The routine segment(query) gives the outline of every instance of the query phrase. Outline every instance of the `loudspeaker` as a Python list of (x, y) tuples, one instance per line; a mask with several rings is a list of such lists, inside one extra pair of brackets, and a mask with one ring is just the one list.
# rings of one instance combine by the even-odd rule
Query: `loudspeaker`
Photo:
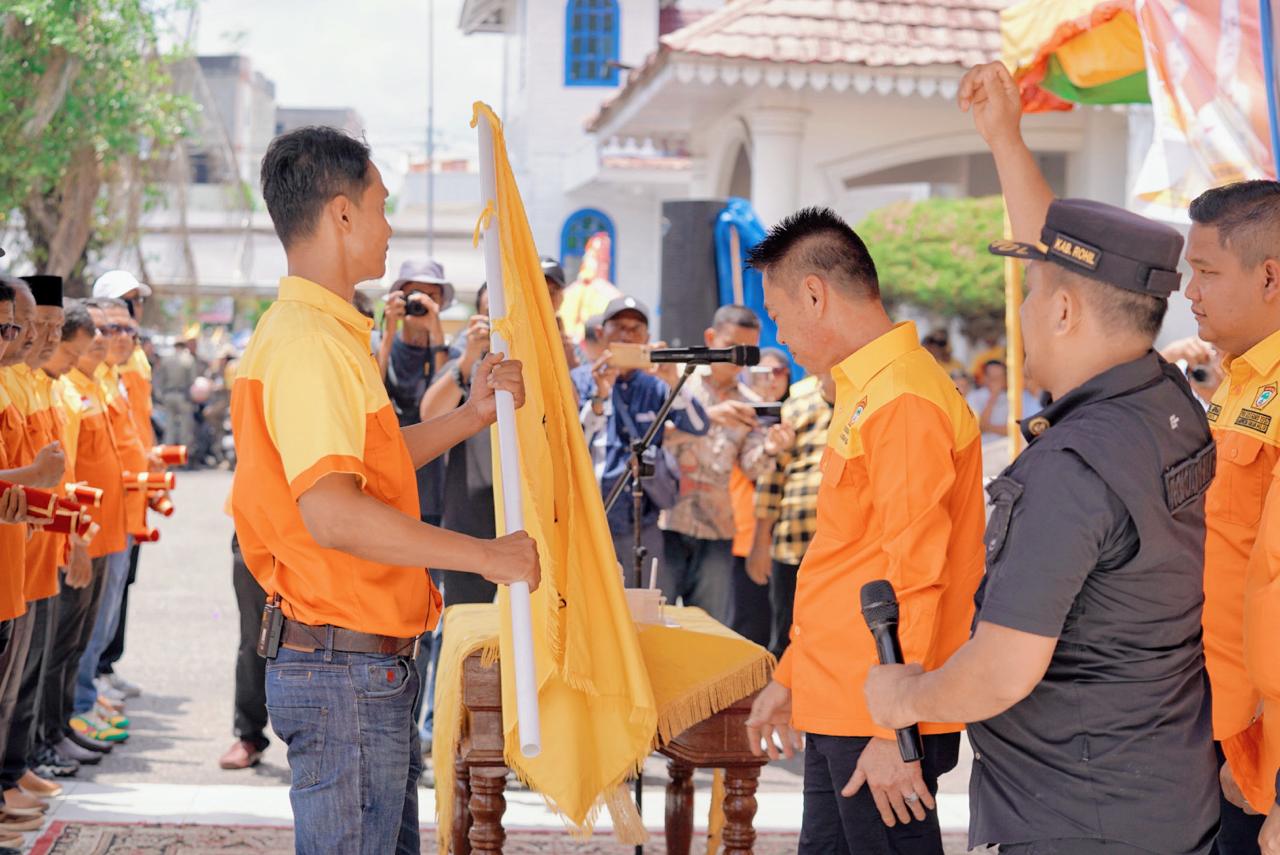
[(672, 347), (700, 346), (704, 344), (703, 334), (719, 305), (714, 239), (715, 220), (726, 205), (726, 200), (675, 200), (662, 203), (662, 245), (658, 335)]

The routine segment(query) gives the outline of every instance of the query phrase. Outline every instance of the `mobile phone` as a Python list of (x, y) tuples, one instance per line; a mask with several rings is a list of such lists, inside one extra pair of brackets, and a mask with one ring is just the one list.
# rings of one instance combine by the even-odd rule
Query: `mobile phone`
[(284, 617), (280, 607), (280, 599), (278, 593), (265, 603), (262, 615), (257, 646), (258, 655), (267, 659), (275, 659), (278, 653), (282, 634)]
[(770, 418), (780, 420), (781, 418), (781, 403), (773, 402), (754, 402), (749, 405), (755, 410), (757, 418), (762, 419)]
[(649, 357), (651, 346), (646, 344), (616, 343), (609, 345), (610, 356), (609, 361), (610, 367), (626, 370), (639, 369), (648, 369), (652, 364)]

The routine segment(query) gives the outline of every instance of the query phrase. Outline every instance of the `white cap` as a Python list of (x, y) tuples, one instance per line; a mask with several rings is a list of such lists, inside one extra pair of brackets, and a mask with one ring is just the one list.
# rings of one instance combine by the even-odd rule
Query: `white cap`
[(140, 297), (149, 297), (152, 293), (152, 289), (147, 285), (140, 282), (131, 272), (124, 270), (111, 270), (99, 277), (93, 285), (92, 294), (93, 298), (111, 298), (118, 299), (132, 291), (137, 290)]

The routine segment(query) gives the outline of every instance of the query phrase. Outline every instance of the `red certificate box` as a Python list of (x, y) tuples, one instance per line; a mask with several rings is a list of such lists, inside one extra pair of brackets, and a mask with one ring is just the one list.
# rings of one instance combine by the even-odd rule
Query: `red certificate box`
[(188, 462), (188, 447), (184, 445), (158, 445), (153, 450), (167, 466), (185, 466)]
[(154, 511), (165, 517), (172, 517), (175, 511), (175, 507), (167, 493), (152, 493), (149, 498), (149, 507)]
[(101, 506), (103, 495), (103, 489), (92, 487), (84, 483), (72, 483), (65, 486), (66, 497), (85, 507), (97, 508)]
[(176, 482), (175, 476), (169, 472), (143, 472), (139, 473), (125, 472), (123, 479), (126, 491), (142, 491), (153, 492), (168, 491), (174, 489)]
[(155, 529), (149, 529), (145, 534), (135, 537), (135, 540), (140, 543), (154, 543), (160, 541), (160, 532)]
[(58, 497), (50, 492), (27, 486), (17, 485), (0, 479), (0, 495), (12, 487), (17, 487), (25, 494), (27, 503), (27, 512), (29, 516), (40, 518), (52, 518), (57, 508)]

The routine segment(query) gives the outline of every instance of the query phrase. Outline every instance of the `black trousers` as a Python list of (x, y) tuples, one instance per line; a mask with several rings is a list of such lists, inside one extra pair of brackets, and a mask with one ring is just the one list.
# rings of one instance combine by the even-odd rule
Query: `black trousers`
[[(1262, 815), (1247, 814), (1240, 808), (1229, 802), (1219, 789), (1220, 811), (1220, 829), (1215, 852), (1219, 855), (1259, 855), (1258, 837), (1266, 817)], [(1220, 767), (1226, 761), (1219, 742), (1215, 742), (1215, 749)]]
[(113, 673), (114, 666), (123, 656), (129, 598), (129, 589), (136, 582), (141, 544), (135, 542), (130, 550), (129, 570), (126, 585), (123, 592), (119, 619), (116, 633), (114, 637), (105, 649), (100, 659), (98, 670), (99, 675), (109, 674)]
[(1001, 855), (1152, 855), (1152, 851), (1135, 847), (1125, 843), (1092, 839), (1073, 838), (1052, 840), (999, 846), (998, 851)]
[(27, 656), (31, 641), (35, 615), (30, 604), (26, 613), (13, 621), (13, 633), (9, 644), (0, 658), (0, 751), (7, 745), (18, 706), (19, 692), (23, 674), (26, 668)]
[(266, 694), (266, 660), (257, 653), (257, 639), (267, 595), (245, 565), (237, 540), (233, 537), (232, 545), (233, 565), (232, 577), (240, 619), (240, 632), (235, 673), (234, 730), (236, 736), (262, 750), (270, 743), (266, 733), (268, 722)]
[(18, 689), (17, 701), (4, 750), (3, 761), (0, 765), (0, 787), (7, 789), (14, 788), (31, 764), (35, 716), (42, 694), (47, 688), (47, 664), (51, 649), (52, 631), (56, 615), (57, 596), (30, 603), (28, 615), (31, 622), (31, 638)]
[(797, 575), (800, 566), (774, 561), (768, 589), (772, 615), (772, 625), (768, 645), (770, 652), (780, 659), (789, 645), (789, 635), (792, 624)]
[(106, 556), (92, 559), (92, 578), (90, 584), (79, 590), (66, 584), (64, 573), (62, 575), (49, 661), (47, 665), (47, 690), (42, 694), (37, 711), (34, 738), (37, 744), (53, 747), (67, 735), (73, 706), (74, 690), (79, 662), (89, 643), (95, 618), (105, 590)]
[(747, 574), (745, 557), (735, 556), (732, 569), (729, 616), (729, 627), (738, 634), (762, 646), (769, 645), (772, 626), (772, 611), (769, 585), (757, 585)]
[[(851, 798), (841, 797), (840, 792), (852, 777), (861, 754), (870, 739), (866, 737), (825, 736), (810, 733), (806, 736), (803, 816), (798, 855), (944, 855), (937, 811), (930, 811), (926, 819), (889, 827), (884, 824), (869, 789), (865, 786)], [(938, 778), (955, 767), (958, 761), (960, 738), (958, 734), (924, 736), (923, 776), (929, 791), (936, 795)]]

